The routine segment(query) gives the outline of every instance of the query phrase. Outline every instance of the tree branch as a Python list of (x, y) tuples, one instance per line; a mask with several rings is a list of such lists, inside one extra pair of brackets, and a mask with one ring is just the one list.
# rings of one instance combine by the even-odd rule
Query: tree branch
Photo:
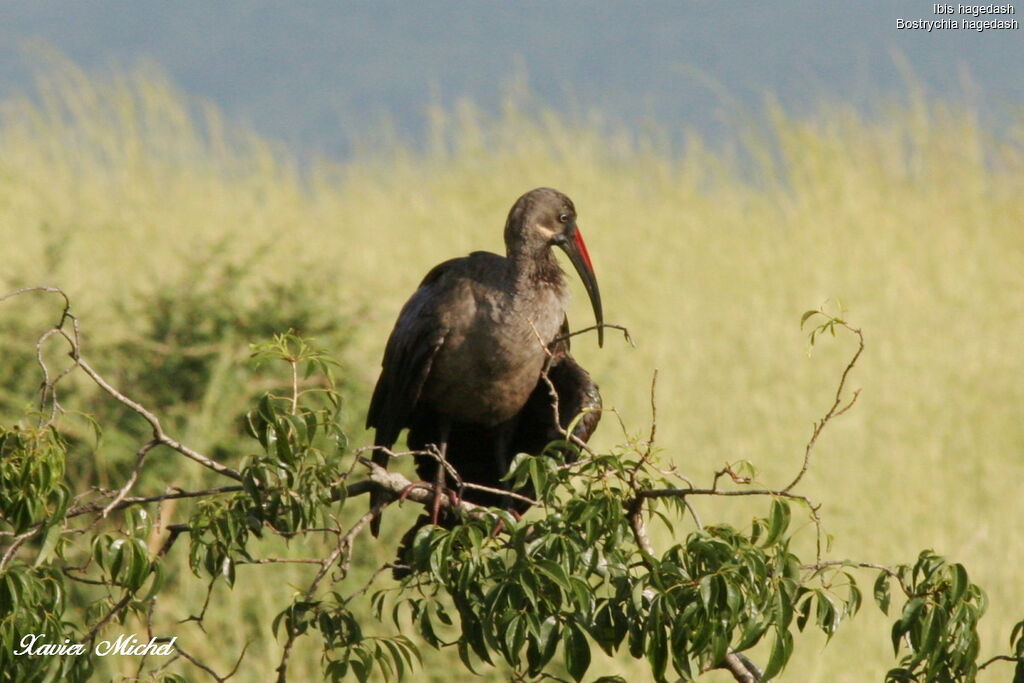
[(184, 445), (171, 437), (164, 432), (157, 417), (141, 405), (123, 394), (108, 383), (84, 358), (76, 357), (78, 364), (89, 377), (109, 395), (141, 416), (150, 424), (153, 434), (153, 441), (167, 446), (188, 458), (219, 474), (229, 477), (240, 482), (242, 478), (238, 472), (231, 468), (221, 464)]
[(820, 435), (828, 423), (833, 419), (847, 412), (855, 403), (861, 391), (857, 389), (848, 403), (840, 409), (843, 391), (849, 374), (855, 366), (865, 347), (864, 336), (860, 328), (854, 328), (844, 322), (839, 322), (842, 326), (857, 335), (858, 341), (858, 348), (846, 366), (841, 375), (835, 394), (834, 401), (821, 420), (815, 423), (811, 436), (806, 445), (801, 469), (790, 483), (781, 490), (789, 493), (802, 479), (809, 467), (812, 451)]

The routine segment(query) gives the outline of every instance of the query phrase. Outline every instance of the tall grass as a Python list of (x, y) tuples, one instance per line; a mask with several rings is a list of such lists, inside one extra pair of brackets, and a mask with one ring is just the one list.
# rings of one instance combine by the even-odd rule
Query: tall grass
[[(500, 250), (504, 214), (518, 194), (539, 184), (560, 188), (574, 198), (600, 281), (608, 320), (630, 327), (637, 349), (611, 337), (603, 351), (587, 336), (576, 341), (574, 352), (600, 383), (607, 406), (616, 408), (630, 433), (648, 428), (650, 376), (657, 369), (658, 438), (664, 451), (685, 473), (704, 482), (724, 461), (751, 460), (764, 484), (782, 484), (797, 471), (811, 424), (824, 411), (852, 341), (821, 342), (810, 357), (797, 322), (802, 311), (839, 297), (867, 336), (868, 349), (851, 382), (864, 390), (856, 408), (831, 426), (819, 443), (803, 492), (819, 501), (835, 555), (887, 563), (910, 561), (926, 546), (965, 564), (992, 599), (982, 632), (988, 655), (1005, 649), (1010, 627), (1024, 612), (1022, 501), (1024, 466), (1024, 156), (1019, 135), (993, 136), (978, 126), (974, 114), (915, 93), (871, 119), (842, 104), (823, 105), (815, 116), (797, 119), (778, 107), (740, 131), (734, 145), (712, 150), (692, 134), (678, 153), (665, 152), (658, 138), (609, 133), (607, 127), (516, 106), (490, 117), (466, 105), (433, 114), (433, 140), (424, 150), (398, 144), (366, 151), (348, 164), (320, 162), (301, 172), (289, 156), (171, 87), (155, 70), (97, 78), (66, 64), (44, 72), (35, 95), (5, 100), (0, 128), (0, 291), (30, 284), (59, 284), (76, 302), (96, 364), (113, 374), (126, 360), (123, 345), (143, 335), (161, 295), (171, 316), (177, 292), (207, 286), (207, 300), (256, 316), (267, 288), (288, 292), (274, 305), (309, 310), (315, 327), (344, 359), (352, 425), (360, 423), (388, 331), (400, 306), (430, 265), (474, 249)], [(264, 681), (280, 653), (268, 624), (304, 573), (277, 568), (273, 581), (214, 592), (205, 638), (190, 623), (176, 627), (189, 651), (227, 672), (244, 643), (253, 640), (238, 678)], [(869, 605), (825, 647), (817, 637), (804, 637), (783, 680), (876, 681), (893, 661), (886, 621)], [(4, 365), (30, 363), (33, 311), (1, 307)], [(182, 425), (194, 439), (235, 414), (207, 393), (203, 422), (183, 414)], [(741, 524), (764, 506), (731, 502), (706, 506), (703, 517)], [(180, 617), (197, 612), (204, 596), (184, 593), (161, 605)], [(446, 655), (430, 655), (425, 674), (439, 680), (454, 677)], [(625, 438), (609, 416), (597, 434), (597, 446), (609, 446)], [(10, 373), (3, 403), (9, 411), (28, 380)], [(578, 327), (591, 321), (579, 286), (569, 317)], [(367, 567), (389, 558), (392, 545), (363, 545)], [(111, 468), (130, 457), (116, 442), (100, 447)], [(298, 673), (318, 671), (313, 648), (292, 662)], [(227, 287), (208, 286), (215, 272), (233, 273)], [(606, 664), (610, 671), (641, 671), (625, 661)], [(357, 445), (370, 437), (355, 429)]]

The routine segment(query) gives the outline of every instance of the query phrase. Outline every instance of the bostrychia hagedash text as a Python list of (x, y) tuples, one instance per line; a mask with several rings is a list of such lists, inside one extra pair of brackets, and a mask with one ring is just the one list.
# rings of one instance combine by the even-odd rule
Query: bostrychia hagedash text
[[(550, 352), (548, 347), (565, 325), (566, 282), (551, 247), (563, 248), (581, 277), (594, 309), (600, 345), (603, 341), (603, 317), (599, 290), (587, 250), (577, 225), (575, 208), (568, 196), (549, 188), (537, 188), (519, 198), (509, 212), (504, 231), (506, 256), (481, 251), (442, 263), (431, 270), (402, 309), (385, 348), (381, 372), (370, 403), (366, 426), (376, 428), (375, 445), (390, 450), (402, 429), (413, 426), (431, 421), (435, 429), (426, 437), (445, 458), (452, 426), (486, 428), (491, 452), (478, 454), (500, 479), (507, 471), (520, 414), (535, 390)], [(373, 460), (386, 467), (388, 455), (378, 449)], [(380, 515), (371, 522), (371, 532), (378, 534)], [(380, 503), (383, 494), (371, 495), (371, 507)]]

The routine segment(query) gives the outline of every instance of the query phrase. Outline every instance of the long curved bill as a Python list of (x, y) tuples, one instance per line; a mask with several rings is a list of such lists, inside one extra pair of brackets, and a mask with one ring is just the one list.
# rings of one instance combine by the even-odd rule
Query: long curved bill
[(582, 280), (593, 308), (597, 325), (599, 347), (603, 345), (603, 312), (599, 288), (587, 248), (578, 227), (573, 230), (570, 238), (559, 244), (567, 254)]

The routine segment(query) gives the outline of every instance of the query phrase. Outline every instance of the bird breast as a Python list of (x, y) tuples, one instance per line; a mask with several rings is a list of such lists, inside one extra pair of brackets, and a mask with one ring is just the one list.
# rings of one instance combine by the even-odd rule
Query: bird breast
[(547, 355), (546, 348), (560, 330), (564, 317), (564, 295), (561, 287), (536, 287), (527, 292), (509, 292), (502, 288), (483, 287), (476, 283), (454, 289), (442, 323), (447, 332), (424, 384), (423, 394), (433, 408), (457, 420), (491, 426), (507, 421), (521, 410), (535, 387)]

